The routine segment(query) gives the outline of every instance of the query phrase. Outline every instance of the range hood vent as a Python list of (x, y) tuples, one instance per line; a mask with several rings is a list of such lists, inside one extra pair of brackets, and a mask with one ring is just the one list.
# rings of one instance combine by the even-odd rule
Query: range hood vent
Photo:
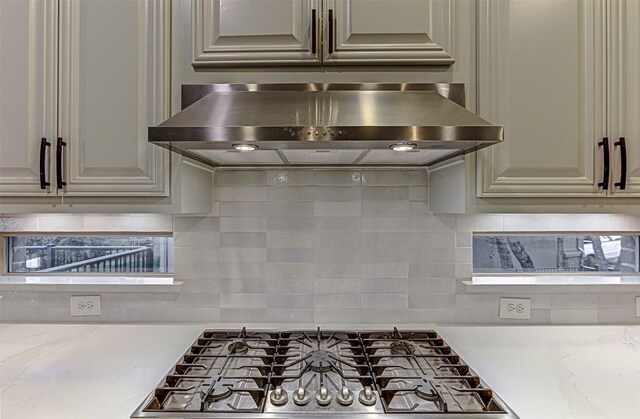
[(465, 109), (464, 84), (222, 84), (182, 86), (182, 111), (158, 126), (148, 128), (150, 142), (212, 166), (429, 166), (503, 141), (503, 127), (493, 125)]

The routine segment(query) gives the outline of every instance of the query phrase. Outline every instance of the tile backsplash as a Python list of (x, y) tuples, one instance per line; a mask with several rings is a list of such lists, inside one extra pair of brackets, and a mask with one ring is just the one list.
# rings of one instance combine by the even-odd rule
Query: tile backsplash
[[(69, 317), (69, 293), (31, 292), (2, 292), (0, 315), (4, 321), (188, 322), (192, 321), (270, 323), (361, 323), (365, 324), (438, 323), (520, 324), (524, 322), (498, 319), (499, 294), (469, 292), (461, 282), (472, 277), (472, 231), (640, 231), (640, 217), (611, 215), (457, 215), (428, 213), (427, 172), (423, 170), (223, 170), (216, 173), (214, 212), (204, 217), (149, 215), (6, 216), (0, 220), (0, 231), (133, 231), (173, 231), (175, 276), (184, 283), (179, 293), (103, 293), (101, 318), (79, 319)], [(532, 298), (532, 319), (523, 323), (640, 323), (635, 314), (635, 295), (622, 293), (554, 295), (543, 291), (535, 294), (506, 296)]]

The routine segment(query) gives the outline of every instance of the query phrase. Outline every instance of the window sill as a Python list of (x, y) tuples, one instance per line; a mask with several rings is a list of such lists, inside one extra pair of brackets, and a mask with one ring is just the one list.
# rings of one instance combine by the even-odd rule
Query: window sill
[(105, 293), (179, 293), (183, 282), (174, 281), (174, 277), (145, 277), (123, 276), (0, 276), (0, 291), (27, 292), (82, 292)]
[(640, 292), (640, 276), (634, 275), (627, 276), (623, 275), (607, 275), (603, 276), (583, 275), (566, 276), (562, 275), (531, 275), (509, 276), (505, 275), (495, 276), (482, 275), (472, 277), (471, 281), (463, 281), (467, 293), (482, 293), (511, 292), (523, 294), (570, 293), (617, 293)]

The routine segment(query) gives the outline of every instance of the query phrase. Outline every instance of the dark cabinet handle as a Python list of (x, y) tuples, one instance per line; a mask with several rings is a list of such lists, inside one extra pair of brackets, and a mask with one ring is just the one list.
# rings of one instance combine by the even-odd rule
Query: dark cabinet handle
[(41, 138), (40, 147), (40, 156), (39, 165), (40, 189), (46, 189), (51, 184), (46, 179), (46, 152), (47, 148), (51, 146), (51, 143), (46, 140), (46, 138)]
[(67, 145), (62, 138), (57, 138), (56, 159), (56, 165), (57, 189), (63, 189), (67, 184), (63, 179), (63, 148)]
[(311, 27), (311, 52), (316, 55), (317, 49), (317, 16), (316, 9), (312, 9), (311, 14), (312, 15), (311, 20), (312, 18)]
[(598, 143), (598, 146), (603, 147), (604, 159), (604, 166), (602, 182), (598, 183), (598, 186), (604, 190), (608, 190), (609, 186), (610, 168), (610, 163), (609, 142), (608, 137), (604, 137), (601, 142)]
[(334, 24), (333, 9), (329, 9), (328, 12), (328, 50), (329, 54), (333, 54), (334, 50)]
[(618, 142), (615, 142), (614, 145), (616, 147), (620, 146), (621, 160), (621, 169), (620, 182), (614, 183), (614, 186), (618, 187), (622, 190), (626, 189), (627, 166), (627, 155), (626, 142), (624, 137), (620, 137)]

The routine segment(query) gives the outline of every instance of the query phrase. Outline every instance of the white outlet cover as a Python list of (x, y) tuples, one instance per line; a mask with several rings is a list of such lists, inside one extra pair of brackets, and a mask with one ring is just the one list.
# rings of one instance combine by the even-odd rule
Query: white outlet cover
[(531, 300), (526, 298), (500, 298), (500, 308), (499, 317), (505, 319), (516, 319), (527, 320), (531, 318)]
[(640, 317), (640, 296), (639, 296), (637, 297), (636, 298), (636, 317)]
[(70, 316), (101, 316), (101, 297), (98, 295), (93, 295), (91, 296), (70, 296)]

